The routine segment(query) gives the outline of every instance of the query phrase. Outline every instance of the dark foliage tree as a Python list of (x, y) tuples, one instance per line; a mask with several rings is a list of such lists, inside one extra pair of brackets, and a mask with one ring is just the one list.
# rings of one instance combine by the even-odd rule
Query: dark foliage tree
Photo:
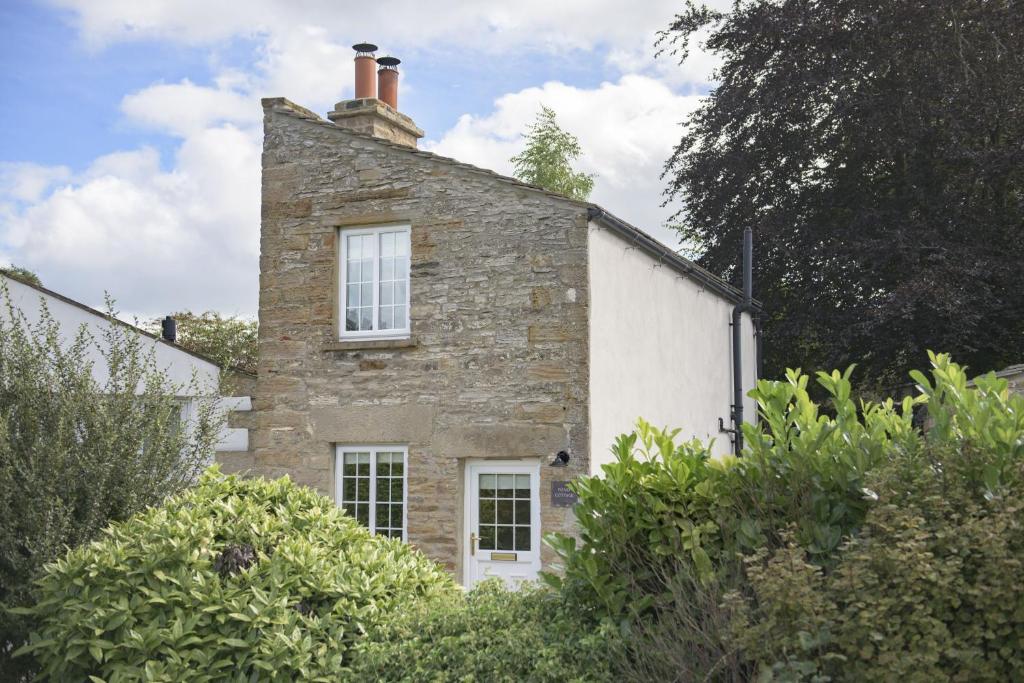
[(947, 350), (979, 372), (1024, 359), (1024, 3), (1014, 0), (738, 0), (727, 13), (690, 3), (658, 40), (665, 51), (685, 60), (695, 40), (706, 35), (705, 47), (723, 58), (711, 96), (690, 118), (686, 132), (666, 167), (669, 197), (681, 199), (680, 232), (701, 251), (700, 264), (735, 281), (743, 228), (756, 229), (755, 292), (766, 303), (766, 372), (777, 376), (785, 366), (840, 367), (856, 361), (864, 380), (878, 386), (901, 382), (908, 369), (927, 365), (926, 348)]

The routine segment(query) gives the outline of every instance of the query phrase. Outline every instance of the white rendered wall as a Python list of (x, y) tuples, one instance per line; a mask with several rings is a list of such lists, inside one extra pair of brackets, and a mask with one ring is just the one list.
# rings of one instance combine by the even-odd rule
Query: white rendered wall
[[(30, 325), (39, 322), (41, 301), (45, 303), (53, 319), (59, 323), (62, 343), (70, 344), (83, 324), (97, 343), (102, 345), (104, 332), (111, 323), (100, 313), (82, 308), (10, 278), (0, 275), (0, 279), (6, 286), (12, 303), (25, 317)], [(191, 354), (172, 344), (141, 334), (144, 350), (154, 349), (157, 365), (165, 370), (171, 383), (186, 390), (195, 372), (198, 383), (198, 394), (190, 395), (183, 393), (177, 397), (182, 403), (182, 417), (187, 425), (194, 421), (200, 396), (217, 394), (220, 371), (216, 364)], [(244, 429), (232, 429), (224, 425), (217, 451), (248, 450), (248, 432)], [(93, 377), (100, 386), (104, 386), (109, 378), (106, 364), (99, 347), (93, 347), (88, 355), (93, 362)], [(248, 397), (221, 400), (220, 410), (246, 409), (238, 401), (248, 405)], [(5, 302), (0, 298), (0, 317), (9, 325), (9, 317)]]
[[(732, 387), (731, 314), (734, 304), (640, 250), (616, 233), (592, 222), (589, 229), (588, 256), (590, 299), (590, 453), (592, 474), (600, 474), (600, 465), (612, 461), (610, 449), (617, 435), (631, 431), (638, 416), (659, 427), (682, 428), (676, 442), (696, 437), (707, 443), (714, 439), (713, 452), (717, 455), (731, 452), (729, 434), (719, 433), (719, 417), (729, 426)], [(753, 324), (749, 315), (743, 315), (743, 357), (744, 394), (753, 387), (756, 372)], [(744, 402), (745, 421), (754, 422), (755, 402), (747, 397)]]

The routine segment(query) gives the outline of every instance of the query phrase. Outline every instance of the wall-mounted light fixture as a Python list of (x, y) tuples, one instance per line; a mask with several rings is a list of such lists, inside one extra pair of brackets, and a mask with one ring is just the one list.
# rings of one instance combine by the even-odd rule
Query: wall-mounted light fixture
[(560, 450), (555, 456), (553, 460), (550, 464), (551, 467), (566, 467), (570, 459), (569, 453), (565, 450)]

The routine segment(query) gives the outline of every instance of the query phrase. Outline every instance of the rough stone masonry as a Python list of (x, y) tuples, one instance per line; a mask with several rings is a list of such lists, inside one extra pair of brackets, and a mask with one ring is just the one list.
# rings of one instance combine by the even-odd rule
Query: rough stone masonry
[[(265, 140), (263, 153), (258, 375), (254, 398), (253, 470), (268, 477), (285, 475), (334, 496), (334, 444), (391, 443), (408, 445), (408, 541), (461, 576), (463, 473), (466, 458), (541, 458), (542, 532), (573, 531), (572, 508), (551, 508), (546, 499), (553, 478), (568, 479), (588, 472), (588, 299), (586, 206), (447, 159), (343, 129), (283, 99), (264, 99)], [(339, 231), (345, 227), (399, 222), (411, 225), (411, 339), (396, 341), (339, 342)], [(573, 456), (565, 470), (546, 467), (555, 453), (566, 448)], [(544, 549), (545, 566), (553, 557)]]

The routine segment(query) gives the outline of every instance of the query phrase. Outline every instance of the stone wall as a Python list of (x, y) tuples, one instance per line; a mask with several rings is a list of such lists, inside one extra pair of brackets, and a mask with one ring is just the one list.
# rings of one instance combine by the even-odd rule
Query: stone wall
[[(254, 471), (267, 476), (290, 475), (299, 482), (334, 495), (334, 443), (397, 443), (409, 446), (408, 538), (413, 543), (461, 577), (463, 474), (466, 458), (540, 458), (541, 463), (542, 532), (573, 530), (571, 509), (548, 507), (551, 479), (568, 479), (588, 471), (587, 222), (585, 206), (441, 158), (386, 144), (341, 129), (282, 99), (265, 100), (260, 295), (260, 353), (255, 398)], [(411, 340), (400, 342), (338, 342), (338, 230), (347, 226), (394, 222), (411, 224)], [(546, 467), (561, 448), (572, 452), (569, 468)]]

